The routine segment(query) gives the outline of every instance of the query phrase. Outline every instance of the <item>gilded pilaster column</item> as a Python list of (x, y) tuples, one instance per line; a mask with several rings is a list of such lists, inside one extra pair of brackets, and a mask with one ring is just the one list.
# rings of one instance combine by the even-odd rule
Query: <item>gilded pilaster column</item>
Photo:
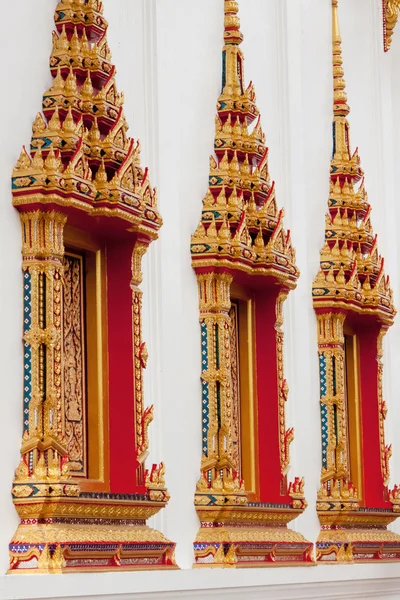
[(137, 458), (139, 464), (138, 475), (138, 483), (147, 487), (149, 491), (149, 498), (154, 501), (168, 501), (170, 496), (166, 488), (165, 479), (165, 464), (154, 465), (150, 471), (144, 471), (144, 464), (148, 454), (149, 443), (148, 428), (154, 417), (154, 406), (144, 408), (143, 391), (143, 371), (146, 367), (148, 358), (147, 348), (142, 336), (142, 301), (143, 293), (139, 286), (143, 281), (142, 260), (148, 249), (148, 243), (143, 241), (136, 241), (132, 255), (132, 277), (131, 282), (132, 300), (133, 336), (135, 403), (135, 423)]
[[(203, 456), (201, 468), (202, 475), (198, 484), (198, 492), (204, 491), (206, 482), (210, 483), (214, 492), (221, 495), (221, 503), (229, 501), (224, 495), (242, 494), (240, 483), (237, 476), (238, 468), (235, 462), (232, 440), (233, 422), (234, 416), (231, 383), (231, 340), (230, 329), (231, 323), (229, 313), (231, 307), (230, 290), (232, 276), (226, 273), (206, 273), (198, 276), (200, 311), (202, 360), (202, 408)], [(202, 503), (202, 496), (196, 495), (196, 503)]]
[(202, 493), (210, 494), (209, 484), (213, 493), (218, 496), (217, 504), (244, 502), (246, 498), (238, 477), (238, 467), (235, 463), (235, 456), (232, 440), (232, 431), (234, 431), (234, 419), (231, 372), (231, 336), (230, 331), (231, 323), (229, 312), (231, 306), (230, 291), (232, 276), (226, 273), (207, 273), (198, 276), (200, 312), (202, 367), (201, 379), (202, 383), (202, 411), (203, 455), (201, 470), (202, 474), (198, 483), (195, 503), (201, 505), (208, 501), (207, 495), (203, 497)]
[[(62, 483), (68, 476), (68, 454), (64, 438), (64, 403), (62, 385), (62, 312), (63, 258), (64, 254), (63, 231), (67, 219), (65, 215), (57, 212), (34, 211), (21, 213), (24, 296), (24, 323), (23, 327), (24, 359), (24, 431), (21, 452), (21, 461), (16, 473), (13, 494), (19, 498), (34, 495), (77, 495), (80, 488), (76, 485), (68, 485), (65, 489)], [(47, 485), (51, 479), (52, 486)]]
[[(379, 416), (379, 426), (381, 467), (384, 485), (388, 485), (390, 478), (390, 459), (392, 455), (392, 445), (386, 445), (385, 436), (385, 422), (388, 412), (386, 403), (383, 396), (383, 374), (384, 370), (383, 355), (383, 340), (389, 328), (382, 326), (379, 333), (377, 341), (377, 352), (378, 374), (378, 394)], [(399, 511), (400, 509), (397, 501), (394, 505), (394, 510)]]
[[(143, 294), (139, 286), (143, 280), (143, 276), (141, 268), (142, 263), (142, 259), (146, 252), (148, 247), (146, 243), (136, 242), (132, 257), (132, 278), (131, 282), (132, 296), (133, 320), (134, 369), (135, 385), (136, 436), (139, 462), (143, 463), (147, 455), (148, 444), (147, 429), (144, 425), (143, 420), (144, 413), (143, 396), (143, 375), (142, 371), (146, 366), (148, 357), (146, 347), (142, 340), (142, 298)], [(148, 426), (153, 417), (152, 408), (148, 412), (146, 421)]]
[(284, 343), (283, 320), (283, 305), (288, 296), (289, 290), (283, 290), (278, 296), (276, 304), (276, 319), (275, 328), (277, 355), (278, 390), (279, 408), (279, 425), (280, 457), (282, 474), (286, 477), (290, 467), (290, 445), (294, 438), (294, 428), (286, 429), (286, 402), (288, 398), (289, 390), (287, 382), (284, 376)]
[[(320, 400), (321, 420), (322, 462), (321, 487), (318, 497), (322, 503), (331, 495), (330, 502), (338, 502), (338, 507), (343, 503), (350, 503), (349, 508), (357, 509), (358, 504), (357, 491), (351, 483), (349, 469), (350, 460), (349, 453), (348, 420), (344, 384), (345, 377), (344, 366), (345, 355), (344, 346), (344, 329), (345, 313), (317, 313), (320, 378)], [(323, 511), (323, 504), (318, 505)]]

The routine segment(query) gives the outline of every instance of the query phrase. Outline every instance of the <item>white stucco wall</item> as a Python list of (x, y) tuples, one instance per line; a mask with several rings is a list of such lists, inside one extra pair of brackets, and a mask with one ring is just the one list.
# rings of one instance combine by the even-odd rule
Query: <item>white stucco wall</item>
[[(200, 216), (201, 202), (207, 187), (208, 159), (213, 147), (215, 105), (220, 90), (223, 11), (222, 0), (104, 0), (106, 16), (110, 23), (109, 40), (118, 72), (118, 83), (126, 98), (125, 110), (133, 137), (142, 139), (143, 163), (150, 166), (153, 184), (158, 187), (164, 224), (159, 242), (153, 244), (145, 264), (145, 331), (150, 357), (146, 378), (146, 402), (156, 404), (156, 418), (151, 427), (151, 461), (165, 460), (172, 501), (154, 523), (177, 543), (177, 559), (182, 569), (190, 569), (193, 559), (191, 546), (198, 524), (192, 501), (200, 463), (200, 356), (196, 281), (190, 265), (189, 240)], [(397, 565), (386, 565), (246, 571), (197, 571), (49, 577), (3, 577), (8, 565), (7, 545), (18, 523), (9, 493), (14, 469), (18, 462), (22, 416), (22, 309), (19, 219), (11, 204), (10, 175), (23, 144), (29, 144), (32, 121), (41, 107), (41, 96), (51, 81), (48, 67), (55, 0), (21, 0), (5, 3), (0, 22), (0, 46), (3, 51), (3, 84), (0, 96), (0, 137), (2, 153), (0, 164), (0, 382), (0, 598), (75, 596), (143, 598), (228, 598), (400, 598), (400, 583)], [(286, 209), (285, 225), (291, 229), (301, 274), (297, 290), (290, 295), (286, 308), (286, 374), (289, 384), (288, 424), (296, 428), (291, 475), (305, 475), (309, 508), (294, 526), (314, 541), (320, 529), (314, 508), (320, 473), (320, 438), (318, 372), (315, 320), (311, 302), (311, 282), (317, 270), (328, 197), (332, 101), (330, 0), (241, 0), (246, 79), (255, 83), (264, 128), (270, 148), (270, 173), (276, 181), (278, 203)], [(388, 56), (382, 52), (380, 0), (346, 0), (340, 6), (344, 61), (350, 103), (353, 147), (358, 144), (373, 212), (373, 222), (392, 282), (396, 301), (400, 307), (400, 287), (398, 227), (400, 208), (396, 195), (400, 132), (400, 79), (397, 68), (400, 58), (400, 34)], [(400, 331), (398, 318), (385, 343), (385, 393), (388, 406), (387, 441), (393, 443), (392, 482), (400, 482), (400, 440), (395, 438), (400, 426), (399, 384), (400, 380)]]

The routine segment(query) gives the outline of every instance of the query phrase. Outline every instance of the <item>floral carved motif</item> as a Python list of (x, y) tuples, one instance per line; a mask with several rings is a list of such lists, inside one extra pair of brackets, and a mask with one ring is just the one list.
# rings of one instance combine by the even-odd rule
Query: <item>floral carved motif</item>
[(71, 474), (78, 475), (85, 475), (87, 471), (86, 458), (86, 430), (85, 426), (86, 398), (84, 360), (83, 285), (83, 262), (82, 257), (76, 257), (67, 254), (64, 258), (64, 286), (63, 319), (64, 369), (65, 431)]

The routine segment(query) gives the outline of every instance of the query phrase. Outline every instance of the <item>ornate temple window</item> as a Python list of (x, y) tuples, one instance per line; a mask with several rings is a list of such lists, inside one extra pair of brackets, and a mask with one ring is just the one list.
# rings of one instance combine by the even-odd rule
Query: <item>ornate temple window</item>
[(392, 41), (393, 34), (397, 24), (399, 14), (400, 6), (400, 0), (382, 0), (383, 18), (384, 42), (384, 48), (385, 52), (389, 51)]
[(400, 510), (400, 498), (397, 486), (392, 491), (388, 490), (390, 449), (385, 442), (384, 422), (387, 412), (382, 390), (383, 363), (382, 340), (394, 320), (395, 312), (389, 280), (384, 271), (384, 259), (378, 254), (377, 240), (371, 225), (371, 209), (365, 189), (358, 151), (351, 154), (348, 115), (350, 111), (346, 96), (338, 18), (338, 0), (332, 0), (333, 14), (333, 64), (334, 86), (333, 153), (331, 165), (329, 208), (326, 218), (325, 243), (321, 253), (320, 270), (313, 284), (313, 300), (318, 322), (322, 448), (321, 488), (318, 495), (317, 509), (322, 528), (317, 544), (318, 561), (344, 562), (400, 559), (400, 536), (386, 530), (387, 526), (396, 519)]
[(148, 427), (152, 419), (152, 408), (145, 408), (143, 393), (143, 372), (148, 357), (142, 334), (141, 260), (151, 242), (157, 238), (162, 221), (157, 208), (157, 195), (150, 183), (148, 171), (140, 166), (140, 144), (129, 137), (123, 110), (123, 97), (116, 89), (115, 72), (107, 42), (107, 28), (101, 0), (61, 0), (56, 7), (53, 46), (50, 62), (53, 84), (43, 97), (43, 112), (35, 119), (30, 150), (23, 149), (13, 174), (13, 203), (21, 216), (24, 296), (24, 421), (20, 463), (16, 471), (12, 498), (22, 521), (10, 545), (11, 573), (32, 572), (60, 572), (116, 569), (175, 568), (174, 545), (160, 533), (146, 526), (146, 520), (165, 506), (169, 496), (165, 487), (163, 463), (146, 470), (145, 461), (148, 454)]
[(283, 368), (283, 301), (295, 286), (299, 275), (289, 233), (283, 229), (283, 211), (278, 209), (268, 170), (268, 155), (253, 86), (244, 87), (244, 58), (240, 46), (243, 38), (239, 28), (238, 2), (225, 0), (225, 20), (222, 89), (218, 102), (216, 122), (215, 155), (210, 158), (209, 189), (203, 202), (202, 218), (192, 238), (192, 264), (197, 276), (199, 293), (202, 360), (202, 433), (203, 455), (195, 502), (201, 525), (194, 544), (196, 566), (266, 566), (272, 564), (309, 564), (312, 560), (312, 546), (303, 536), (288, 529), (287, 524), (303, 512), (306, 506), (303, 491), (304, 482), (297, 478), (289, 485), (287, 481), (290, 460), (289, 449), (294, 430), (286, 428), (285, 411), (288, 390)]

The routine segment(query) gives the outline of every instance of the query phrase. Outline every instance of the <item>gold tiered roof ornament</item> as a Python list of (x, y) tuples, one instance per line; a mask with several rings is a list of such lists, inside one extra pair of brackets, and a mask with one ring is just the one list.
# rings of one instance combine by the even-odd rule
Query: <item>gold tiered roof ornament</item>
[(334, 105), (333, 110), (333, 151), (330, 173), (330, 191), (325, 230), (325, 243), (321, 251), (320, 268), (313, 285), (313, 303), (317, 315), (320, 375), (322, 454), (321, 488), (318, 495), (317, 511), (323, 528), (317, 543), (317, 556), (320, 561), (400, 560), (400, 537), (386, 530), (387, 525), (396, 519), (399, 508), (399, 496), (397, 487), (392, 491), (388, 490), (390, 447), (385, 444), (384, 422), (387, 411), (382, 389), (383, 365), (382, 339), (396, 316), (390, 282), (384, 271), (384, 260), (378, 252), (377, 238), (372, 229), (371, 210), (364, 184), (364, 177), (357, 148), (353, 154), (350, 147), (350, 126), (347, 118), (350, 111), (346, 95), (338, 17), (338, 0), (332, 0)]
[(321, 308), (335, 306), (378, 315), (380, 320), (388, 325), (392, 324), (396, 313), (393, 303), (393, 296), (389, 281), (384, 270), (384, 259), (379, 255), (376, 236), (373, 231), (371, 221), (371, 209), (364, 183), (364, 174), (361, 165), (357, 147), (353, 154), (350, 148), (350, 126), (347, 118), (350, 112), (346, 94), (337, 9), (337, 0), (332, 0), (333, 8), (333, 63), (334, 85), (334, 125), (333, 154), (331, 164), (329, 210), (326, 219), (325, 244), (321, 253), (321, 268), (313, 286), (314, 307)]
[[(268, 150), (257, 106), (253, 83), (244, 90), (243, 73), (244, 56), (239, 47), (243, 39), (239, 27), (238, 2), (230, 0), (225, 0), (225, 41), (223, 71), (223, 89), (218, 101), (218, 113), (216, 120), (215, 155), (210, 157), (209, 189), (204, 199), (202, 218), (192, 238), (192, 258), (194, 268), (216, 266), (236, 269), (254, 275), (270, 275), (276, 277), (290, 289), (295, 287), (299, 272), (295, 262), (295, 253), (291, 241), (290, 232), (286, 232), (283, 226), (284, 210), (277, 207), (274, 184), (270, 179), (268, 168)], [(249, 126), (256, 120), (253, 130), (249, 133)]]
[(16, 207), (41, 204), (79, 210), (90, 216), (111, 216), (125, 221), (154, 240), (162, 223), (157, 208), (157, 194), (151, 186), (147, 170), (140, 167), (140, 144), (127, 136), (128, 128), (123, 111), (123, 95), (118, 93), (115, 80), (116, 71), (111, 62), (111, 54), (106, 39), (107, 23), (103, 15), (103, 4), (98, 0), (62, 0), (57, 7), (55, 15), (57, 31), (53, 33), (53, 48), (50, 61), (53, 83), (43, 98), (43, 115), (39, 113), (35, 120), (30, 151), (24, 149), (13, 172), (13, 202)]
[(382, 0), (383, 18), (384, 42), (384, 48), (385, 52), (389, 51), (392, 42), (392, 38), (396, 27), (399, 15), (400, 7), (400, 0)]
[[(24, 287), (24, 427), (20, 464), (15, 473), (13, 500), (22, 522), (10, 545), (11, 572), (58, 572), (117, 569), (175, 568), (174, 545), (160, 533), (146, 526), (146, 520), (165, 506), (169, 498), (164, 479), (165, 465), (154, 465), (150, 472), (145, 470), (145, 459), (148, 454), (148, 427), (152, 419), (152, 408), (145, 409), (142, 390), (147, 354), (141, 331), (141, 260), (151, 242), (157, 238), (162, 221), (158, 211), (156, 190), (151, 187), (148, 171), (140, 165), (140, 144), (129, 137), (123, 109), (123, 95), (118, 92), (115, 79), (116, 72), (107, 41), (107, 26), (101, 0), (62, 0), (57, 4), (50, 66), (54, 81), (43, 97), (43, 112), (35, 118), (30, 150), (24, 148), (14, 170), (12, 182), (13, 203), (20, 213), (22, 226)], [(108, 362), (99, 369), (108, 375), (103, 387), (108, 404), (97, 420), (110, 444), (101, 447), (103, 480), (92, 483), (72, 477), (66, 440), (65, 353), (63, 342), (63, 311), (64, 247), (66, 224), (90, 239), (101, 240), (101, 278), (107, 270), (107, 291), (101, 299), (101, 306), (108, 304), (108, 310), (95, 318), (108, 319), (105, 351)], [(117, 367), (127, 357), (128, 385)], [(127, 342), (124, 348), (112, 336), (116, 330)], [(118, 429), (128, 423), (126, 436)], [(110, 421), (104, 424), (101, 417), (110, 414)], [(125, 309), (119, 311), (122, 295)]]
[[(283, 227), (283, 211), (278, 208), (268, 169), (268, 154), (253, 85), (244, 86), (244, 60), (237, 1), (224, 0), (225, 9), (222, 90), (218, 100), (215, 127), (214, 155), (210, 159), (209, 187), (204, 199), (201, 220), (191, 240), (192, 264), (198, 278), (202, 352), (202, 410), (203, 456), (195, 502), (201, 525), (194, 546), (197, 566), (266, 566), (273, 563), (308, 564), (312, 561), (311, 545), (299, 534), (288, 529), (286, 525), (305, 509), (304, 483), (300, 478), (288, 485), (286, 478), (289, 467), (289, 448), (294, 431), (285, 427), (286, 382), (283, 373), (282, 305), (290, 290), (295, 288), (299, 274), (290, 235)], [(253, 421), (252, 446), (260, 449), (259, 456), (246, 456), (253, 474), (244, 480), (237, 448), (241, 446), (240, 400), (233, 368), (236, 327), (231, 316), (236, 285), (251, 297), (258, 336), (239, 334), (242, 338), (255, 337), (253, 365), (240, 363), (252, 381), (252, 370), (259, 366), (257, 398), (259, 425)], [(258, 493), (254, 488), (251, 477), (262, 480)], [(268, 435), (266, 430), (271, 422), (272, 433)], [(262, 382), (264, 376), (268, 379), (265, 386)]]

